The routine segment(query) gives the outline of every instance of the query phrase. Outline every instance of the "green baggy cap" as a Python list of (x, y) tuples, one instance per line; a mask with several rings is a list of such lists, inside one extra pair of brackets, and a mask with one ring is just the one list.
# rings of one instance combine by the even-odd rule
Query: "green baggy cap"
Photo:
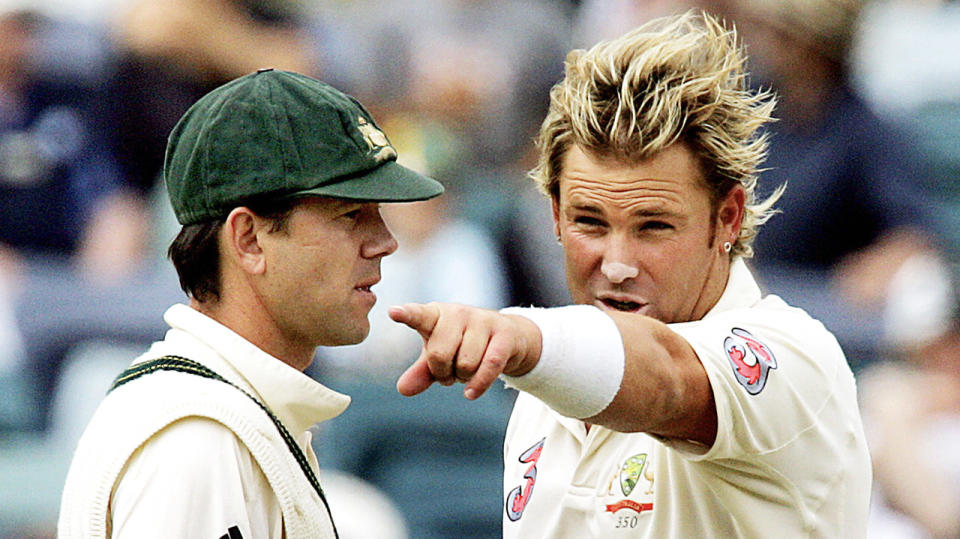
[(265, 69), (236, 79), (215, 89), (196, 102), (179, 121), (168, 138), (163, 174), (169, 197), (178, 221), (184, 225), (219, 219), (250, 200), (310, 196), (326, 196), (345, 199), (384, 202), (422, 201), (440, 195), (444, 190), (439, 182), (397, 164), (397, 152), (363, 106), (353, 98), (322, 82), (301, 74)]

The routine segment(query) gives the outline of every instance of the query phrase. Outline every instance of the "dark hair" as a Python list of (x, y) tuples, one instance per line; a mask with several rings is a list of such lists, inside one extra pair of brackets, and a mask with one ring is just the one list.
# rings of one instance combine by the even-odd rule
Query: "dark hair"
[[(188, 296), (200, 302), (215, 301), (220, 300), (220, 268), (219, 233), (224, 223), (222, 219), (218, 220), (183, 226), (168, 249), (168, 256), (176, 269), (181, 287)], [(286, 199), (260, 200), (249, 201), (246, 206), (257, 215), (273, 222), (269, 232), (285, 232), (289, 217), (299, 201), (295, 197)]]

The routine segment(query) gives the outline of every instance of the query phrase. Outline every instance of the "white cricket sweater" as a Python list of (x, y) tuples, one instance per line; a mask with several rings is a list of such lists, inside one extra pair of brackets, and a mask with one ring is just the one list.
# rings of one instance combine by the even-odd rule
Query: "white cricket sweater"
[[(115, 389), (102, 402), (78, 444), (63, 493), (58, 532), (59, 538), (156, 537), (271, 537), (302, 538), (335, 537), (327, 509), (268, 415), (249, 397), (228, 383), (181, 372), (162, 371), (143, 376)], [(342, 413), (350, 398), (327, 388), (262, 351), (227, 328), (184, 305), (174, 305), (164, 316), (172, 329), (134, 364), (172, 354), (197, 361), (253, 396), (272, 410), (294, 437), (314, 472), (319, 474), (306, 428)]]

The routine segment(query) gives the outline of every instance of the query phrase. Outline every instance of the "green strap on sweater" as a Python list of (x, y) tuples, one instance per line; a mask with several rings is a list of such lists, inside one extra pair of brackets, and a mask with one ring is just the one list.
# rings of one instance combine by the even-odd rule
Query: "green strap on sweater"
[[(120, 374), (113, 383), (108, 392), (129, 382), (148, 374), (159, 371), (176, 371), (195, 375), (225, 383), (240, 391), (255, 403), (266, 413), (277, 428), (288, 448), (295, 458), (304, 474), (320, 498), (327, 510), (333, 525), (333, 520), (328, 503), (318, 480), (305, 455), (291, 434), (281, 422), (269, 408), (249, 393), (200, 363), (183, 357), (168, 355), (155, 360), (139, 363), (129, 368)], [(334, 533), (338, 537), (335, 524)]]

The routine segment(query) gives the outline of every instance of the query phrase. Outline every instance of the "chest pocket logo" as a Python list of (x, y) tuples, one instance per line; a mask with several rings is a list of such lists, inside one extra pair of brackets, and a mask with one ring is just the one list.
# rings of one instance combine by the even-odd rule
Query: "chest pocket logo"
[(752, 396), (758, 394), (764, 389), (770, 369), (777, 369), (777, 362), (770, 348), (756, 339), (750, 332), (740, 328), (731, 329), (732, 336), (725, 337), (724, 346), (727, 358), (730, 362), (737, 380)]
[(506, 514), (511, 521), (516, 521), (520, 519), (532, 495), (537, 475), (537, 470), (536, 465), (541, 455), (545, 440), (544, 438), (522, 453), (519, 459), (520, 463), (531, 463), (523, 477), (526, 481), (524, 485), (518, 486), (511, 490), (506, 498), (505, 506)]

